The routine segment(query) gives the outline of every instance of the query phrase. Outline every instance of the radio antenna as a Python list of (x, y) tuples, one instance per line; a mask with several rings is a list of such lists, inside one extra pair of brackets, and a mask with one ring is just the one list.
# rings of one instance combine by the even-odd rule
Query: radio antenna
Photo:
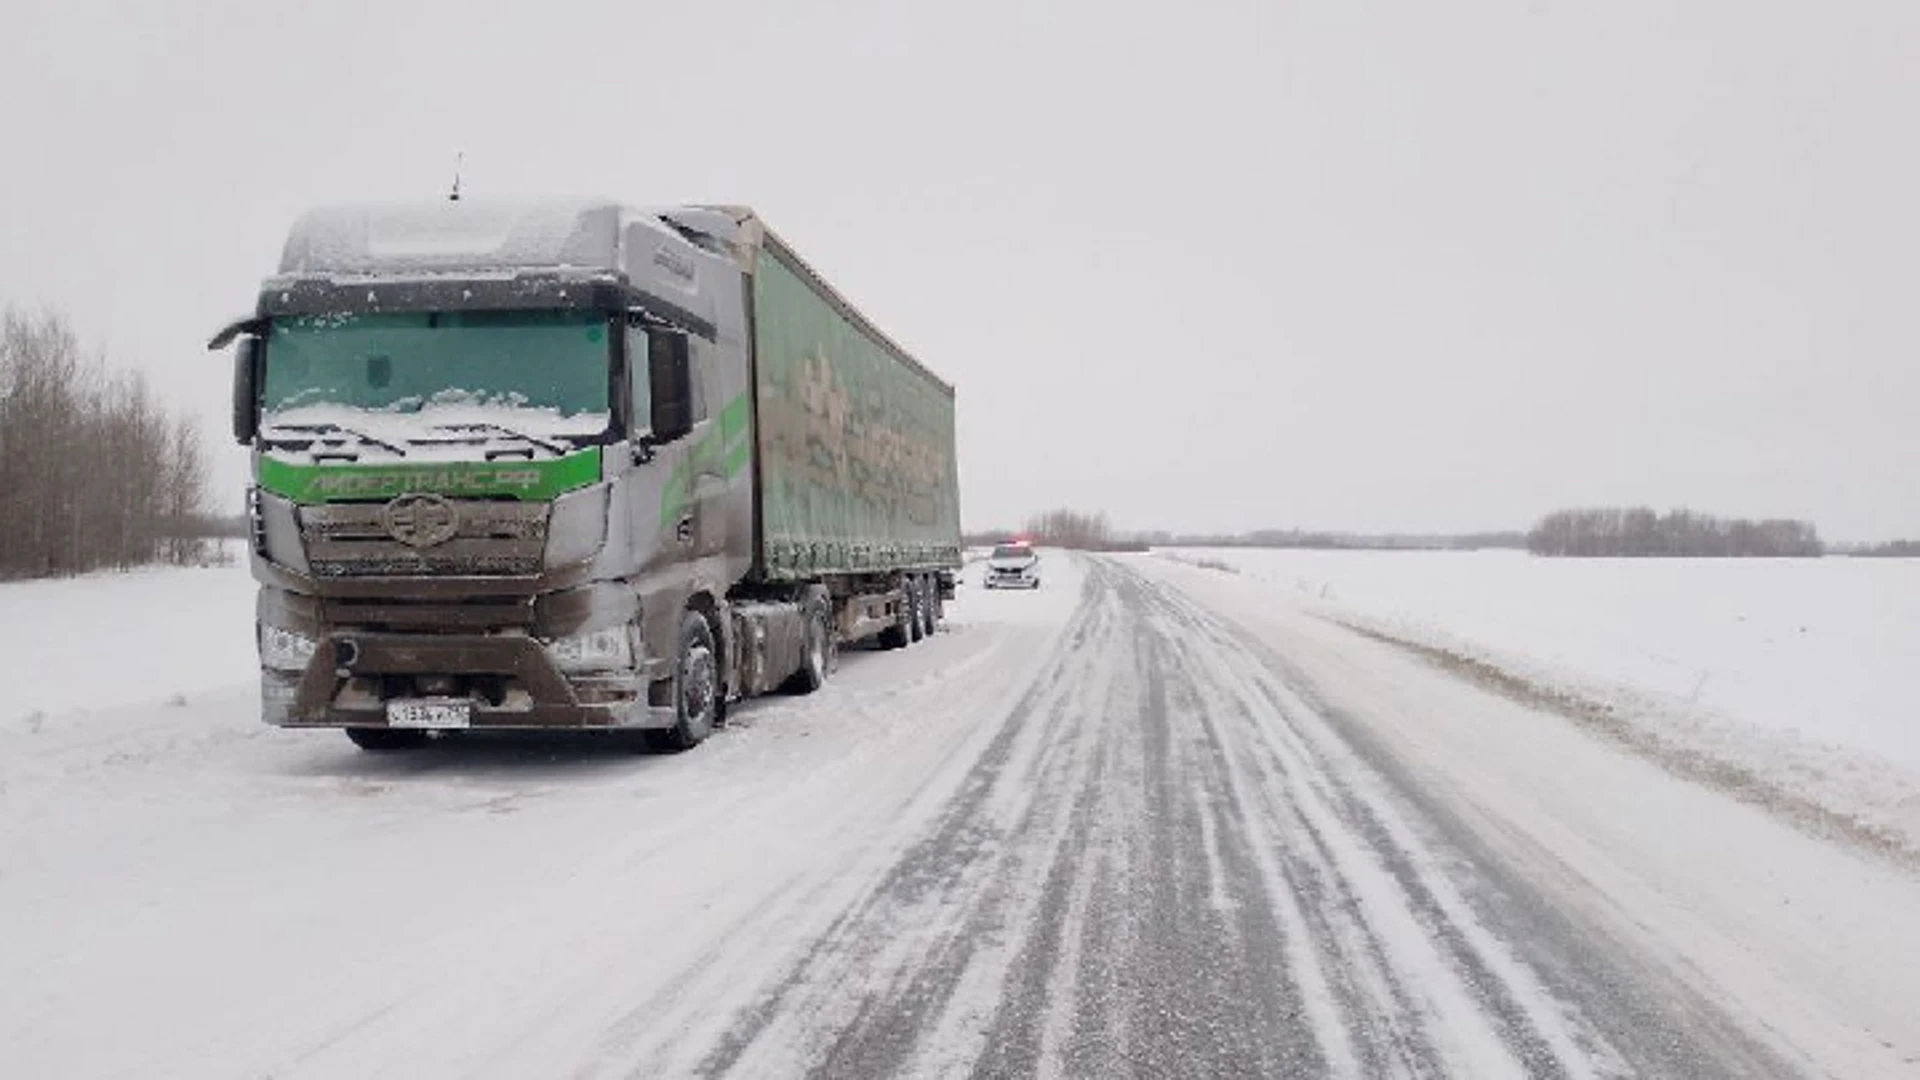
[(456, 152), (456, 165), (453, 176), (452, 186), (448, 199), (452, 202), (458, 202), (461, 197), (461, 169), (463, 164), (464, 152)]

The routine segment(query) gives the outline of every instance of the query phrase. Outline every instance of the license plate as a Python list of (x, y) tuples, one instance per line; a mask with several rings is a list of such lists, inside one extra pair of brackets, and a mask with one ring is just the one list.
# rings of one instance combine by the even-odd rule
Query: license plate
[(471, 703), (463, 700), (400, 700), (388, 702), (386, 706), (389, 727), (434, 729), (465, 728), (470, 727)]

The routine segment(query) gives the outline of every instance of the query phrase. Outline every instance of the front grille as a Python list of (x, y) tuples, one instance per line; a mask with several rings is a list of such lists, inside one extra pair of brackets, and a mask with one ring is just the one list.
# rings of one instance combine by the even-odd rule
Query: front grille
[(425, 547), (415, 547), (394, 538), (384, 503), (341, 503), (302, 507), (298, 516), (312, 573), (323, 577), (474, 575), (524, 576), (539, 573), (545, 546), (549, 511), (548, 504), (498, 500), (448, 500), (457, 517), (453, 538)]
[(322, 600), (322, 617), (327, 624), (338, 627), (406, 632), (461, 633), (492, 633), (507, 628), (531, 628), (534, 621), (534, 605), (531, 597), (480, 597), (452, 600), (424, 600), (390, 597), (341, 597)]

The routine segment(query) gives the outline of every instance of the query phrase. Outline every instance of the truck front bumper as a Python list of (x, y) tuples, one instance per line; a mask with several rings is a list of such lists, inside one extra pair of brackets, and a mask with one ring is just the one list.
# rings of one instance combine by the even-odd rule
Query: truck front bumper
[(649, 703), (649, 687), (670, 675), (670, 661), (643, 660), (635, 671), (570, 673), (560, 671), (539, 641), (524, 633), (458, 635), (381, 633), (340, 631), (323, 638), (302, 673), (262, 670), (262, 716), (268, 723), (284, 727), (387, 727), (389, 702), (421, 699), (465, 701), (468, 728), (540, 730), (596, 728), (658, 729), (673, 726), (673, 705)]

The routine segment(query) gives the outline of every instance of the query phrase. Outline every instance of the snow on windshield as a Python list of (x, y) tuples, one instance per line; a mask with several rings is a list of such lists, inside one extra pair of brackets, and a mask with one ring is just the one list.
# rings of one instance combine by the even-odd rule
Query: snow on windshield
[[(481, 401), (460, 391), (449, 391), (418, 407), (370, 409), (332, 403), (295, 406), (263, 415), (262, 431), (271, 454), (292, 460), (308, 460), (316, 450), (349, 450), (363, 460), (468, 460), (503, 443), (517, 443), (536, 456), (548, 456), (537, 446), (524, 446), (528, 438), (552, 443), (560, 451), (571, 449), (567, 440), (592, 438), (606, 432), (612, 417), (607, 411), (561, 414), (557, 409), (498, 401)], [(308, 441), (318, 436), (338, 440), (338, 446)]]

